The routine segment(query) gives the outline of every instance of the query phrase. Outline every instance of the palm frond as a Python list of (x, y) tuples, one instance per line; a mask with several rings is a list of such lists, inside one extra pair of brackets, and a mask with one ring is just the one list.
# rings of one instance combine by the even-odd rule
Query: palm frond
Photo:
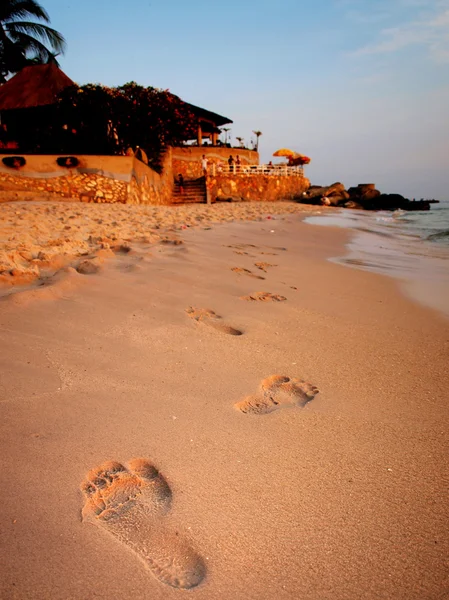
[(24, 49), (27, 54), (31, 53), (33, 54), (33, 58), (37, 59), (41, 63), (47, 63), (51, 61), (54, 57), (51, 51), (41, 42), (35, 38), (31, 36), (21, 32), (15, 32), (11, 37), (17, 46)]
[(52, 28), (42, 24), (31, 22), (26, 22), (22, 21), (20, 22), (12, 22), (5, 25), (5, 29), (10, 38), (18, 41), (15, 37), (18, 33), (30, 37), (35, 36), (44, 42), (48, 43), (57, 52), (64, 53), (66, 43), (64, 37), (58, 32)]
[(45, 9), (35, 0), (2, 0), (0, 8), (0, 21), (15, 21), (20, 19), (27, 18), (31, 16), (48, 23), (50, 22), (49, 16)]

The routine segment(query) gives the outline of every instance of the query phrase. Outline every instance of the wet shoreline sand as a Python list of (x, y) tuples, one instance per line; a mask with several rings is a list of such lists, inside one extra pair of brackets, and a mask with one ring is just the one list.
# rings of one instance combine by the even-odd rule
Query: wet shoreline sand
[[(120, 252), (89, 277), (70, 271), (64, 274), (65, 287), (49, 285), (44, 299), (30, 290), (1, 299), (2, 395), (0, 426), (3, 458), (3, 539), (7, 549), (0, 586), (2, 598), (174, 598), (186, 593), (203, 600), (296, 599), (443, 598), (447, 584), (447, 523), (444, 504), (447, 445), (447, 366), (449, 326), (438, 314), (413, 303), (400, 294), (394, 281), (380, 275), (349, 269), (326, 259), (343, 254), (349, 232), (305, 225), (296, 214), (273, 220), (215, 225), (175, 231), (178, 243), (137, 245), (128, 253)], [(116, 519), (104, 521), (99, 496)], [(135, 504), (125, 514), (120, 511), (130, 500)], [(175, 588), (197, 585), (188, 593)], [(182, 571), (173, 576), (173, 563)]]
[[(435, 231), (437, 224), (443, 228), (447, 219), (443, 210), (434, 210), (433, 214), (416, 215), (410, 228), (407, 215), (392, 213), (381, 213), (381, 217), (365, 211), (342, 210), (338, 213), (306, 217), (306, 222), (315, 225), (333, 226), (342, 227), (351, 232), (351, 238), (345, 249), (345, 253), (331, 259), (337, 263), (364, 270), (385, 275), (395, 279), (403, 292), (412, 299), (439, 312), (449, 319), (449, 248), (446, 244), (429, 241), (429, 231)], [(421, 231), (418, 225), (420, 216), (422, 220)]]

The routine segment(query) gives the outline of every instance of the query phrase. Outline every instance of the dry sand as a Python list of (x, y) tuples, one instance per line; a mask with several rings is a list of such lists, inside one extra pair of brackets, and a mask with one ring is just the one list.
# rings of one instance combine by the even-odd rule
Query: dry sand
[[(65, 266), (79, 264), (81, 258), (100, 252), (101, 258), (123, 251), (128, 242), (153, 243), (165, 238), (172, 232), (185, 230), (195, 226), (209, 226), (214, 223), (267, 219), (274, 215), (310, 213), (312, 208), (294, 202), (221, 204), (210, 206), (202, 204), (171, 206), (129, 205), (115, 204), (86, 204), (78, 202), (12, 202), (0, 204), (0, 293), (5, 286), (25, 285), (39, 278), (47, 278)], [(327, 207), (321, 207), (317, 212), (324, 212)]]
[[(131, 243), (131, 251), (99, 264), (99, 272), (85, 276), (71, 268), (22, 292), (3, 296), (0, 305), (1, 347), (2, 532), (3, 556), (0, 591), (1, 599), (168, 599), (188, 596), (204, 600), (275, 600), (447, 599), (447, 425), (449, 325), (439, 315), (404, 298), (392, 280), (328, 262), (325, 258), (343, 254), (347, 232), (311, 226), (292, 215), (268, 222), (230, 223), (176, 233), (182, 243)], [(84, 206), (78, 210), (90, 220), (97, 207)], [(259, 211), (255, 208), (215, 207), (219, 211)], [(181, 211), (192, 219), (206, 208)], [(45, 216), (36, 226), (50, 230)], [(34, 208), (42, 218), (43, 204)], [(7, 211), (23, 210), (9, 204)]]

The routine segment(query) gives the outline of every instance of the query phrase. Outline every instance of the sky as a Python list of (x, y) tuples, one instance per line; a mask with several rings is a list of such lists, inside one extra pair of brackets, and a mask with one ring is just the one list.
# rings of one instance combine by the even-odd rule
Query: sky
[(65, 36), (68, 50), (59, 62), (68, 76), (79, 84), (100, 83), (111, 86), (133, 81), (143, 85), (167, 89), (189, 102), (231, 118), (231, 137), (241, 136), (249, 144), (255, 129), (264, 132), (260, 139), (261, 162), (268, 162), (277, 148), (288, 147), (312, 157), (306, 172), (313, 184), (325, 185), (340, 180), (347, 186), (373, 182), (381, 191), (417, 197), (449, 199), (449, 0), (245, 0), (162, 0), (39, 0), (51, 16), (51, 25)]

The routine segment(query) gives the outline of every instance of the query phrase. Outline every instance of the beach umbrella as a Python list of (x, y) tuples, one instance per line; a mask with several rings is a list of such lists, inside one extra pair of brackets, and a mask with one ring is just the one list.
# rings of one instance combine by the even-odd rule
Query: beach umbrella
[(282, 148), (273, 153), (273, 156), (278, 157), (292, 157), (296, 155), (297, 153), (294, 151), (286, 148)]
[(295, 153), (295, 154), (292, 158), (292, 162), (295, 164), (302, 165), (309, 164), (311, 160), (309, 157), (303, 154), (299, 153)]
[(308, 156), (302, 154), (296, 153), (294, 156), (289, 158), (289, 162), (291, 166), (304, 165), (310, 164), (311, 160)]

